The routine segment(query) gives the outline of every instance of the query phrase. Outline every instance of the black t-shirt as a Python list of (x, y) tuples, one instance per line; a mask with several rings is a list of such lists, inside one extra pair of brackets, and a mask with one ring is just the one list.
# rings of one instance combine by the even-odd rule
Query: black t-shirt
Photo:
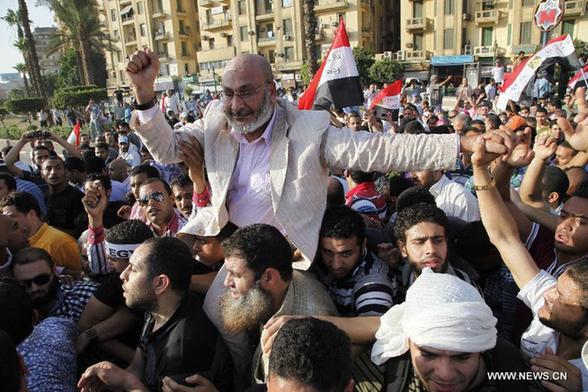
[(94, 294), (95, 298), (104, 304), (114, 309), (118, 308), (122, 306), (126, 306), (124, 296), (123, 297), (122, 281), (119, 276), (116, 272), (112, 272), (106, 276), (106, 279), (102, 283)]
[(150, 391), (161, 391), (161, 382), (166, 375), (174, 379), (181, 378), (197, 373), (211, 380), (215, 379), (216, 375), (210, 373), (212, 367), (217, 346), (218, 333), (202, 309), (203, 300), (196, 294), (189, 291), (182, 300), (176, 311), (164, 326), (153, 332), (154, 320), (150, 313), (147, 313), (139, 345), (144, 361), (143, 381)]
[(83, 193), (69, 184), (62, 193), (56, 193), (51, 195), (48, 200), (47, 207), (48, 212), (47, 223), (52, 226), (70, 233), (74, 233), (79, 230), (78, 220), (80, 214), (84, 213), (84, 209), (82, 203)]

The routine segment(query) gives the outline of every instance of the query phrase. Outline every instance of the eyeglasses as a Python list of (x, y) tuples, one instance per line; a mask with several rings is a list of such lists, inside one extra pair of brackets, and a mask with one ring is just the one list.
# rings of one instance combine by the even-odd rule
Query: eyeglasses
[(47, 284), (50, 281), (51, 275), (46, 273), (47, 274), (42, 274), (38, 275), (31, 279), (24, 279), (20, 281), (23, 283), (29, 288), (31, 287), (33, 282), (34, 284), (38, 286)]
[(260, 90), (265, 87), (265, 84), (263, 85), (251, 90), (239, 91), (238, 92), (232, 91), (223, 91), (221, 94), (221, 98), (225, 101), (230, 101), (236, 96), (245, 101), (257, 95)]
[(149, 202), (149, 200), (152, 200), (156, 202), (161, 202), (166, 199), (165, 198), (165, 194), (163, 192), (157, 191), (147, 195), (143, 196), (138, 199), (138, 202), (140, 206), (147, 206)]

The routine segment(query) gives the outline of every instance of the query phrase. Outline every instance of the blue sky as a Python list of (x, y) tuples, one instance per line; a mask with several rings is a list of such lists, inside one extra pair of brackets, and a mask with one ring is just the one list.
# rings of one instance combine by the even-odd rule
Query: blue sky
[[(12, 44), (16, 40), (17, 32), (7, 25), (4, 21), (0, 20), (0, 73), (15, 72), (12, 68), (14, 65), (23, 61), (21, 54)], [(35, 27), (46, 27), (55, 25), (52, 12), (46, 7), (37, 6), (36, 0), (28, 0), (27, 3), (29, 10), (30, 19), (32, 20), (32, 30)], [(18, 0), (0, 0), (0, 16), (5, 16), (8, 9), (18, 10)]]

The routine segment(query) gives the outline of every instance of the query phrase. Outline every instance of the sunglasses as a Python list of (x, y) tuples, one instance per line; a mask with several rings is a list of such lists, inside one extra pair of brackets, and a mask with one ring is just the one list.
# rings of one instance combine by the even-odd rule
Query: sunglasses
[(156, 202), (161, 202), (166, 199), (165, 198), (165, 194), (163, 192), (157, 191), (147, 195), (143, 196), (138, 199), (138, 202), (140, 206), (147, 206), (149, 202), (149, 200), (152, 200)]
[(51, 274), (40, 274), (31, 279), (25, 279), (20, 282), (24, 283), (29, 289), (31, 287), (33, 282), (34, 284), (38, 286), (48, 284), (51, 278)]

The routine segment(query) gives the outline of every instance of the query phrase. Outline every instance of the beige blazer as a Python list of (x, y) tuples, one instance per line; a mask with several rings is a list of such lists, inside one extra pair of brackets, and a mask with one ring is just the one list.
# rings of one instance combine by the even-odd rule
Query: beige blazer
[[(329, 113), (324, 111), (300, 111), (287, 101), (278, 99), (276, 118), (272, 134), (270, 160), (271, 198), (275, 217), (285, 230), (288, 238), (309, 259), (313, 260), (318, 244), (319, 233), (326, 204), (327, 184), (329, 168), (384, 172), (432, 169), (453, 169), (458, 156), (459, 140), (457, 135), (396, 135), (362, 132), (355, 133), (346, 128), (340, 129), (330, 126)], [(173, 132), (160, 111), (147, 123), (140, 125), (136, 119), (132, 125), (156, 160), (163, 163), (179, 162), (177, 143), (185, 134), (194, 134), (203, 147), (206, 167), (212, 194), (210, 213), (194, 218), (207, 220), (198, 224), (200, 235), (215, 235), (230, 219), (226, 204), (226, 198), (239, 150), (239, 145), (231, 135), (220, 101), (212, 101), (204, 114), (204, 127), (190, 124)]]

